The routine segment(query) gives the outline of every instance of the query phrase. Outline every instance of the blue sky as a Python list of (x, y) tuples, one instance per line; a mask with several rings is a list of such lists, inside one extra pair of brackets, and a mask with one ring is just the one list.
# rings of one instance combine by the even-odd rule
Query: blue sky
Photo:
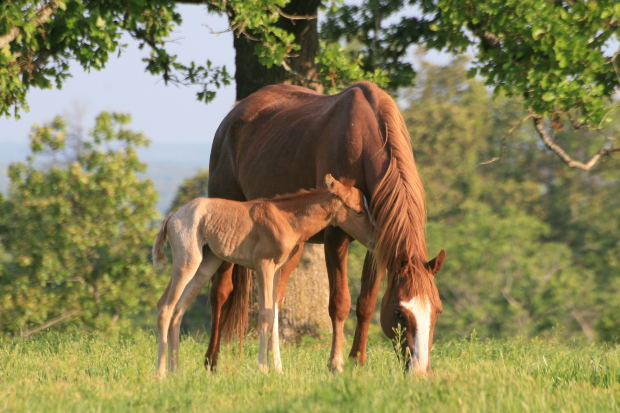
[[(47, 90), (33, 89), (28, 93), (29, 112), (23, 113), (20, 120), (0, 118), (0, 152), (2, 147), (27, 145), (27, 136), (33, 123), (41, 124), (48, 121), (58, 114), (72, 117), (87, 125), (91, 124), (96, 114), (104, 110), (130, 113), (133, 117), (132, 128), (143, 132), (152, 139), (154, 145), (181, 142), (210, 146), (213, 135), (219, 123), (234, 103), (234, 83), (220, 90), (215, 100), (208, 104), (198, 102), (195, 97), (196, 88), (167, 86), (160, 79), (144, 72), (145, 65), (141, 60), (147, 53), (146, 49), (141, 51), (132, 39), (126, 38), (128, 46), (120, 58), (113, 56), (104, 70), (86, 72), (78, 65), (72, 65), (72, 78), (68, 79), (60, 90), (54, 89)], [(184, 22), (172, 37), (171, 49), (178, 53), (181, 61), (195, 60), (202, 63), (209, 58), (216, 65), (225, 64), (234, 74), (234, 52), (231, 32), (213, 34), (227, 30), (226, 17), (208, 14), (204, 7), (180, 6)]]

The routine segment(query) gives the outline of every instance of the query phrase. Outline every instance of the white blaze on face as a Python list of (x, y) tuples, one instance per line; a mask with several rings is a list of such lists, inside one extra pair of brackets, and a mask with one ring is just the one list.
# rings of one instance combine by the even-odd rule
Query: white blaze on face
[(426, 373), (429, 362), (429, 345), (431, 317), (431, 308), (430, 303), (426, 298), (415, 297), (409, 301), (401, 301), (400, 305), (412, 313), (416, 321), (416, 329), (414, 337), (414, 353), (412, 356), (411, 368), (418, 372)]

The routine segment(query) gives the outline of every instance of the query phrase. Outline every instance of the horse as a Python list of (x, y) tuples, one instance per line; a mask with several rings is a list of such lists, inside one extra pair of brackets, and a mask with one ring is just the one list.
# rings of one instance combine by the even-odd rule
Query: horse
[(158, 304), (158, 375), (165, 376), (165, 350), (168, 343), (168, 367), (172, 372), (178, 366), (180, 325), (183, 315), (201, 288), (211, 277), (224, 261), (256, 270), (259, 283), (259, 322), (260, 326), (259, 367), (261, 371), (268, 371), (268, 331), (272, 331), (271, 347), (275, 372), (282, 372), (282, 366), (279, 348), (278, 321), (278, 304), (274, 304), (274, 297), (278, 297), (278, 271), (295, 254), (300, 244), (329, 225), (337, 225), (349, 234), (368, 246), (372, 246), (373, 229), (361, 191), (326, 174), (325, 179), (326, 188), (300, 191), (292, 194), (244, 202), (215, 198), (197, 198), (182, 206), (164, 220), (153, 246), (153, 264), (159, 266), (164, 259), (163, 247), (167, 238), (171, 247), (173, 267), (171, 279)]
[[(282, 84), (266, 86), (237, 103), (220, 124), (214, 137), (210, 158), (208, 193), (212, 196), (240, 201), (270, 196), (317, 185), (326, 173), (350, 180), (370, 201), (370, 209), (376, 230), (374, 252), (367, 252), (363, 269), (361, 289), (356, 308), (357, 324), (349, 357), (362, 365), (366, 360), (366, 347), (369, 325), (384, 272), (388, 273), (387, 288), (381, 302), (381, 328), (390, 339), (399, 323), (406, 331), (401, 350), (412, 355), (406, 369), (422, 373), (429, 371), (434, 327), (442, 306), (434, 278), (444, 262), (445, 254), (443, 250), (433, 259), (428, 259), (425, 235), (426, 212), (423, 186), (415, 164), (411, 142), (404, 120), (392, 98), (372, 82), (359, 82), (335, 95), (327, 96), (303, 87)], [(217, 362), (221, 332), (242, 335), (245, 330), (251, 278), (247, 270), (238, 266), (227, 266), (218, 271), (211, 288), (212, 321), (210, 342), (205, 358), (205, 366), (214, 369)], [(329, 308), (333, 334), (328, 367), (334, 371), (343, 371), (344, 324), (350, 310), (351, 300), (347, 282), (347, 255), (351, 236), (337, 227), (329, 227), (308, 241), (323, 243), (330, 287)], [(285, 283), (294, 266), (282, 267), (279, 282)], [(302, 247), (290, 262), (298, 261)]]

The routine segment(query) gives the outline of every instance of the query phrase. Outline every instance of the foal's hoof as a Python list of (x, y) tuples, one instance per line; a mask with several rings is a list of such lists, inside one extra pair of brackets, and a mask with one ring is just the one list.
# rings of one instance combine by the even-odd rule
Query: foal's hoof
[(268, 365), (264, 364), (259, 364), (259, 371), (263, 373), (267, 373), (269, 372), (269, 368)]

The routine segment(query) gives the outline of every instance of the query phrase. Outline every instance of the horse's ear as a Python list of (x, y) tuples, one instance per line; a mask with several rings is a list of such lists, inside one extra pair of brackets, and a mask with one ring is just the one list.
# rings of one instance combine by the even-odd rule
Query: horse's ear
[(427, 268), (435, 275), (440, 271), (443, 265), (445, 258), (445, 251), (443, 248), (436, 257), (429, 261), (426, 265)]

